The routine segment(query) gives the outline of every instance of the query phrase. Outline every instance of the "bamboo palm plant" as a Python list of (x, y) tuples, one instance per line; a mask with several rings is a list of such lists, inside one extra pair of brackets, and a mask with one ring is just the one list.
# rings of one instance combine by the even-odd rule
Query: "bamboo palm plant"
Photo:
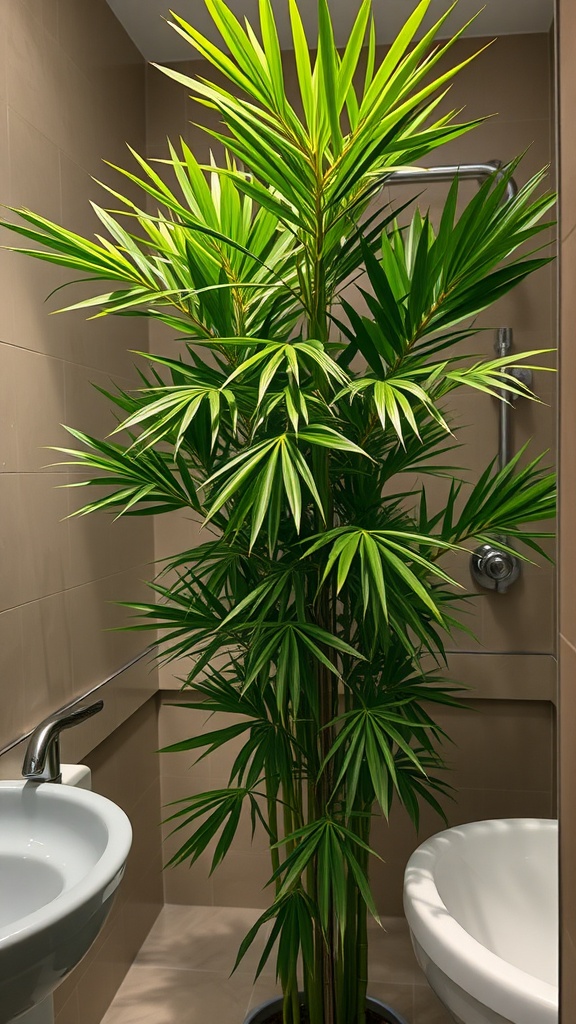
[[(139, 203), (108, 187), (115, 209), (93, 207), (106, 233), (90, 241), (25, 209), (9, 227), (36, 245), (17, 250), (106, 282), (107, 291), (66, 308), (92, 308), (95, 315), (141, 316), (166, 323), (181, 341), (172, 358), (142, 353), (141, 388), (106, 395), (120, 410), (117, 435), (102, 440), (68, 428), (79, 447), (64, 450), (88, 475), (81, 485), (106, 488), (76, 514), (105, 510), (129, 517), (189, 509), (206, 524), (205, 541), (171, 559), (153, 582), (150, 604), (135, 605), (141, 629), (161, 629), (163, 657), (192, 659), (185, 685), (195, 692), (187, 707), (214, 712), (215, 728), (173, 746), (207, 755), (241, 738), (227, 788), (189, 797), (172, 814), (184, 842), (172, 861), (195, 860), (210, 847), (213, 869), (224, 859), (245, 810), (268, 834), (271, 860), (270, 905), (239, 949), (241, 958), (262, 924), (273, 922), (260, 965), (276, 950), (286, 1024), (300, 1022), (299, 968), (309, 1024), (362, 1024), (367, 978), (367, 912), (378, 915), (368, 880), (373, 809), (386, 815), (397, 798), (416, 822), (422, 799), (442, 813), (441, 732), (430, 711), (457, 699), (441, 672), (445, 639), (457, 627), (458, 588), (441, 566), (446, 554), (500, 535), (538, 551), (543, 521), (553, 514), (554, 482), (539, 458), (516, 457), (500, 472), (491, 463), (478, 481), (467, 485), (451, 461), (457, 443), (447, 409), (452, 391), (468, 387), (498, 397), (527, 390), (505, 371), (509, 360), (463, 357), (461, 343), (475, 333), (474, 317), (549, 260), (525, 247), (542, 229), (554, 196), (541, 193), (542, 171), (506, 203), (506, 186), (517, 164), (493, 175), (461, 210), (455, 180), (437, 226), (414, 205), (394, 213), (378, 199), (389, 174), (476, 127), (435, 111), (464, 62), (447, 67), (454, 38), (436, 43), (450, 10), (428, 31), (418, 34), (431, 0), (421, 1), (381, 61), (376, 49), (370, 0), (363, 0), (343, 53), (336, 48), (326, 0), (318, 0), (318, 48), (312, 59), (296, 0), (288, 0), (299, 95), (287, 96), (278, 36), (270, 0), (260, 0), (260, 34), (238, 20), (223, 0), (204, 0), (223, 42), (221, 49), (178, 15), (171, 23), (205, 61), (198, 78), (163, 69), (220, 117), (222, 129), (205, 128), (225, 155), (206, 168), (182, 141), (162, 163), (149, 163), (135, 152), (133, 170), (117, 169), (142, 196)], [(425, 486), (400, 487), (407, 473), (449, 479), (443, 509), (429, 509)], [(218, 713), (238, 715), (237, 724), (218, 727)]]

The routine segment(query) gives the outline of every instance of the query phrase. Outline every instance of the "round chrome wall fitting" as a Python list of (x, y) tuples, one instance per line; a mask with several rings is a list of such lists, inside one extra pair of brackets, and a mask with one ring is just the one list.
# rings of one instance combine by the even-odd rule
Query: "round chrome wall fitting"
[(520, 574), (520, 562), (515, 556), (491, 544), (484, 544), (473, 553), (471, 559), (471, 572), (474, 579), (481, 587), (501, 593), (505, 593), (508, 589), (518, 578)]

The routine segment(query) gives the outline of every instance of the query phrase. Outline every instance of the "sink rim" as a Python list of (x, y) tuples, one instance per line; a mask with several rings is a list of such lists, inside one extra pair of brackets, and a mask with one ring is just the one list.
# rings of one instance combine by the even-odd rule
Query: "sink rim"
[(16, 794), (25, 790), (35, 792), (38, 800), (46, 804), (61, 802), (86, 809), (98, 817), (105, 827), (108, 835), (104, 850), (94, 866), (75, 884), (41, 907), (0, 928), (0, 953), (51, 928), (104, 892), (124, 866), (132, 843), (132, 828), (126, 813), (109, 799), (91, 791), (55, 783), (36, 783), (26, 780), (0, 781), (0, 792), (10, 792)]

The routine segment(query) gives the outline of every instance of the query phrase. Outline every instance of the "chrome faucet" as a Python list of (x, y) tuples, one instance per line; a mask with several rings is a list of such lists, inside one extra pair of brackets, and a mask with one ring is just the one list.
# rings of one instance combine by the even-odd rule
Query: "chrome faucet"
[(37, 782), (61, 782), (61, 774), (59, 740), (60, 732), (81, 722), (102, 710), (104, 701), (100, 700), (92, 705), (79, 708), (75, 710), (65, 710), (49, 716), (36, 727), (30, 738), (23, 762), (22, 774), (24, 778)]

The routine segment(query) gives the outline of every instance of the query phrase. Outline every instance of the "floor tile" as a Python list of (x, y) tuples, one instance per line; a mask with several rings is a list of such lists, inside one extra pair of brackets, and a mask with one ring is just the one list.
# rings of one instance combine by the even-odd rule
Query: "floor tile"
[[(165, 905), (101, 1024), (226, 1024), (241, 1024), (247, 1011), (280, 994), (280, 988), (275, 977), (275, 962), (269, 963), (258, 979), (254, 981), (255, 970), (270, 927), (263, 929), (238, 972), (229, 976), (240, 942), (261, 912), (253, 908)], [(382, 929), (372, 919), (368, 921), (369, 944), (369, 993), (405, 1017), (408, 1024), (451, 1024), (448, 1014), (432, 992), (415, 960), (406, 923), (403, 918), (382, 918)]]
[(414, 1019), (413, 1024), (454, 1024), (452, 1017), (447, 1010), (427, 984), (415, 987)]
[(129, 972), (101, 1024), (190, 1024), (239, 1024), (245, 1015), (252, 990), (252, 982), (248, 976), (235, 976), (232, 980), (225, 974), (214, 972), (194, 971), (156, 967), (133, 966)]
[[(199, 971), (232, 972), (240, 944), (249, 930), (261, 914), (259, 910), (250, 908), (185, 906), (172, 904), (164, 906), (135, 960), (139, 966), (162, 966)], [(238, 973), (254, 975), (271, 925), (265, 924), (239, 966)], [(269, 963), (265, 969), (266, 973), (274, 973), (274, 963)]]
[(412, 947), (407, 922), (402, 918), (382, 917), (382, 928), (371, 918), (368, 922), (369, 962), (369, 981), (399, 985), (412, 985), (416, 983), (419, 970)]

